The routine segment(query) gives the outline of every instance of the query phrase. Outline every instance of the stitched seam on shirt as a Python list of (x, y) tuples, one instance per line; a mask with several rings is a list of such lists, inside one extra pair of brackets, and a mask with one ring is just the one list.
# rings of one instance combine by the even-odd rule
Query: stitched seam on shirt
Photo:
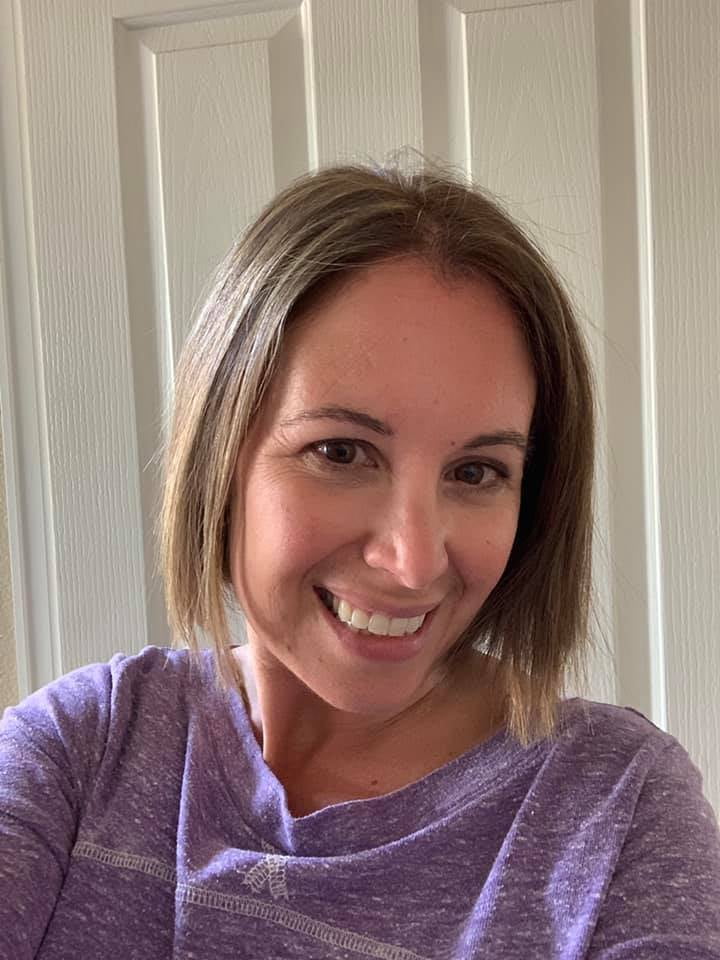
[(302, 933), (327, 944), (381, 960), (426, 960), (410, 950), (390, 944), (335, 926), (281, 906), (247, 897), (220, 893), (179, 883), (177, 889), (182, 899), (188, 902), (232, 913), (270, 921), (294, 931)]
[(72, 855), (95, 860), (109, 866), (133, 870), (153, 876), (175, 886), (178, 898), (190, 904), (221, 910), (228, 913), (266, 920), (333, 946), (380, 960), (428, 960), (413, 951), (335, 926), (281, 906), (245, 896), (226, 894), (186, 884), (177, 883), (177, 872), (167, 864), (149, 857), (112, 850), (86, 841), (76, 843)]
[(133, 870), (147, 874), (174, 884), (177, 880), (177, 875), (174, 869), (161, 861), (138, 855), (108, 849), (86, 841), (79, 841), (73, 849), (73, 856), (77, 856), (95, 860), (109, 866)]

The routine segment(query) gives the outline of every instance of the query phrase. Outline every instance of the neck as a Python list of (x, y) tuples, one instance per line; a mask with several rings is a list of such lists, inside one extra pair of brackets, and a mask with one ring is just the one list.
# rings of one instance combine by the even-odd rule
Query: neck
[(253, 642), (235, 651), (243, 669), (252, 725), (265, 760), (285, 788), (294, 814), (301, 815), (328, 803), (384, 794), (416, 780), (475, 746), (499, 730), (503, 726), (496, 688), (490, 681), (492, 661), (473, 650), (453, 671), (400, 713), (390, 716), (367, 716), (338, 710), (316, 696), (278, 662), (268, 662)]

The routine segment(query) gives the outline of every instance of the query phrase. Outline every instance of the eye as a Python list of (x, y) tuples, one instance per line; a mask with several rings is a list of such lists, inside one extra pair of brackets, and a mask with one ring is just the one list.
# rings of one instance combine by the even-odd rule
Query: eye
[(312, 445), (310, 451), (317, 458), (333, 466), (362, 466), (375, 465), (368, 455), (364, 447), (356, 441), (343, 439), (332, 439), (321, 441)]
[(350, 441), (338, 440), (333, 440), (329, 441), (324, 441), (317, 445), (317, 450), (331, 462), (341, 464), (349, 464), (353, 462), (357, 451), (357, 445)]
[(492, 486), (500, 480), (507, 478), (508, 474), (506, 470), (500, 466), (478, 461), (470, 461), (454, 467), (452, 473), (454, 479), (467, 486), (482, 487)]

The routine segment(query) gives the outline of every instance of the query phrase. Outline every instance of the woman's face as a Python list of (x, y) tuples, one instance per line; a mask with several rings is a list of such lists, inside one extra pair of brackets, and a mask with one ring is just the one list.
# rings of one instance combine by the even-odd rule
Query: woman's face
[[(525, 447), (533, 410), (535, 385), (530, 359), (516, 319), (491, 284), (477, 281), (448, 284), (420, 260), (402, 259), (373, 266), (301, 320), (289, 332), (269, 397), (239, 460), (235, 480), (230, 549), (232, 579), (256, 654), (293, 683), (299, 682), (334, 708), (370, 715), (395, 714), (415, 702), (438, 682), (442, 658), (485, 601), (506, 567), (517, 526)], [(333, 610), (333, 598), (341, 618), (353, 617), (356, 629), (342, 622)]]

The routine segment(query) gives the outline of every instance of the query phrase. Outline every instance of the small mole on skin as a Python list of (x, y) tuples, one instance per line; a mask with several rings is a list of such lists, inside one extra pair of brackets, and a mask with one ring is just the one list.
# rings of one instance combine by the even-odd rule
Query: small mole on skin
[(376, 779), (375, 779), (371, 781), (371, 786), (374, 786), (378, 784), (378, 780)]

